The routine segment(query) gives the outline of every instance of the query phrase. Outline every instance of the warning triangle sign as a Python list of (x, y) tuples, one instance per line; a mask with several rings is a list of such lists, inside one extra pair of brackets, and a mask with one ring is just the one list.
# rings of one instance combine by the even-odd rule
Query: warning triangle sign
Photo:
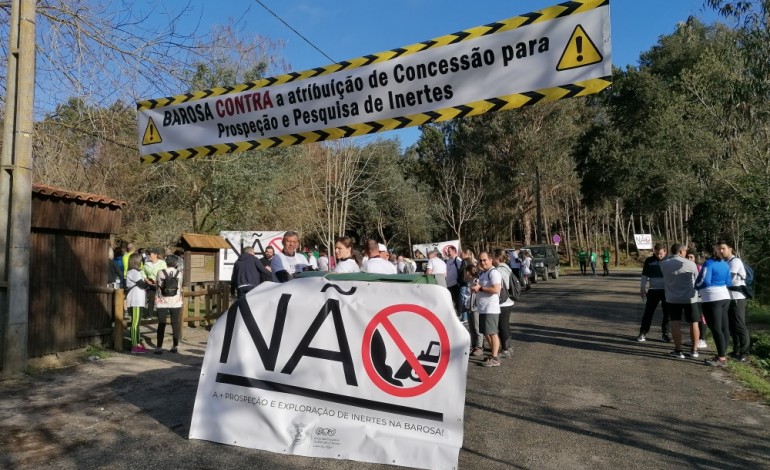
[(570, 38), (566, 47), (556, 68), (557, 71), (563, 71), (577, 68), (602, 62), (603, 57), (596, 46), (581, 25), (577, 25)]
[(154, 122), (154, 121), (150, 118), (143, 136), (142, 145), (148, 145), (160, 143), (163, 141)]

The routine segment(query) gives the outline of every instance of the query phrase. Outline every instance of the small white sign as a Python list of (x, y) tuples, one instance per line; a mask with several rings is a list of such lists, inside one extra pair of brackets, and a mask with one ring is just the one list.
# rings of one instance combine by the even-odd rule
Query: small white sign
[(653, 250), (652, 238), (652, 234), (634, 234), (637, 249), (642, 250)]

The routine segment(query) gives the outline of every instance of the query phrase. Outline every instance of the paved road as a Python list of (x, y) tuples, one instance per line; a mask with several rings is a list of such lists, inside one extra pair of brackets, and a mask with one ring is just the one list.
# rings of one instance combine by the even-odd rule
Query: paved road
[[(634, 342), (643, 307), (637, 297), (638, 278), (630, 274), (601, 278), (563, 276), (557, 281), (540, 282), (519, 301), (513, 323), (515, 357), (503, 360), (503, 367), (488, 369), (473, 361), (468, 372), (465, 438), (459, 469), (573, 469), (662, 468), (735, 469), (770, 468), (770, 408), (741, 398), (747, 395), (721, 371), (713, 370), (693, 360), (668, 359), (669, 345), (658, 341)], [(190, 330), (180, 355), (140, 356), (124, 355), (26, 379), (0, 381), (0, 468), (18, 469), (59, 468), (127, 468), (194, 469), (201, 468), (342, 469), (386, 468), (352, 462), (293, 457), (186, 439), (206, 336), (201, 330)]]

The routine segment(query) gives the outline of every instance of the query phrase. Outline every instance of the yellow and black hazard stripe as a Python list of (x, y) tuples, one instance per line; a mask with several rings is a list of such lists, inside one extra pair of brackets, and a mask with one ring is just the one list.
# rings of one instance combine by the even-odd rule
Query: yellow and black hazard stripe
[(533, 105), (537, 103), (554, 101), (597, 93), (611, 85), (611, 77), (607, 76), (566, 85), (487, 99), (434, 111), (320, 130), (286, 135), (270, 138), (232, 143), (202, 146), (182, 150), (149, 154), (141, 157), (143, 163), (148, 164), (207, 157), (223, 154), (317, 142), (369, 134), (448, 120)]
[(252, 82), (226, 87), (215, 88), (168, 97), (137, 102), (138, 111), (175, 105), (216, 96), (239, 93), (274, 85), (278, 85), (353, 69), (360, 67), (383, 62), (419, 52), (523, 27), (589, 11), (596, 8), (609, 5), (609, 0), (577, 0), (566, 2), (537, 11), (500, 21), (450, 34), (412, 45), (390, 50), (300, 72), (294, 72)]

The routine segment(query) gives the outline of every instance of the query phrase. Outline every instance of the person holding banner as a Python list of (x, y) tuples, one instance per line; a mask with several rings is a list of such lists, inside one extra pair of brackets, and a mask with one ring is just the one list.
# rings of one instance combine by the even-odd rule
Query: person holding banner
[(354, 257), (352, 239), (346, 236), (336, 238), (335, 243), (335, 255), (337, 262), (333, 272), (338, 273), (355, 273), (360, 272), (359, 264), (356, 261)]
[(284, 283), (292, 279), (295, 273), (305, 271), (309, 266), (307, 259), (302, 254), (297, 251), (299, 244), (299, 237), (297, 232), (293, 231), (286, 231), (283, 237), (283, 250), (275, 255), (271, 262), (271, 270), (273, 274), (274, 282)]

